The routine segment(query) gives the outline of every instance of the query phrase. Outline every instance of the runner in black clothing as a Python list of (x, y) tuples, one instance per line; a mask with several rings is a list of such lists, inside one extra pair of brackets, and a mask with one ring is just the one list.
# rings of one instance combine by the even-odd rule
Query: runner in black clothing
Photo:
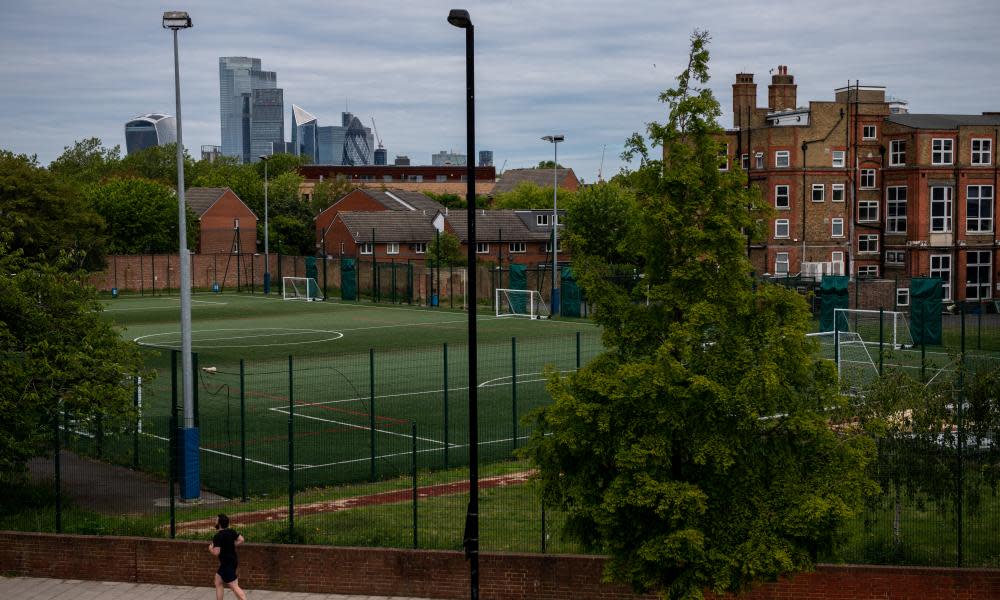
[(217, 532), (209, 546), (209, 551), (219, 558), (220, 565), (214, 579), (217, 600), (223, 600), (225, 586), (229, 587), (239, 600), (246, 600), (246, 595), (238, 584), (237, 571), (238, 561), (236, 546), (244, 542), (243, 536), (229, 527), (229, 518), (224, 514), (219, 514), (216, 526)]

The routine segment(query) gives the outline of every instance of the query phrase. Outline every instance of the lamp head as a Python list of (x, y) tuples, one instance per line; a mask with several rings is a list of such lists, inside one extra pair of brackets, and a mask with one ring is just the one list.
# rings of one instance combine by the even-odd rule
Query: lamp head
[(186, 11), (168, 11), (163, 13), (162, 27), (168, 29), (176, 30), (189, 28), (192, 27), (192, 22), (190, 17)]
[(259, 158), (262, 161), (267, 162), (269, 155), (260, 155)]
[(540, 139), (553, 143), (563, 142), (565, 138), (561, 133), (557, 135), (550, 135), (544, 136)]
[(447, 18), (449, 23), (456, 27), (467, 29), (473, 27), (470, 16), (468, 11), (463, 9), (451, 9)]

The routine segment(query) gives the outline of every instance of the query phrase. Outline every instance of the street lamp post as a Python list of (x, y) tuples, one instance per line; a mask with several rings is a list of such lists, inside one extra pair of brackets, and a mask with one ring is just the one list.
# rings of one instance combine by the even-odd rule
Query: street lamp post
[(466, 95), (467, 129), (467, 248), (469, 303), (468, 314), (469, 448), (469, 503), (467, 511), (463, 544), (466, 556), (470, 563), (471, 600), (479, 600), (479, 558), (478, 477), (478, 429), (476, 311), (477, 301), (476, 270), (475, 173), (473, 160), (475, 145), (474, 92), (474, 28), (468, 10), (452, 9), (446, 19), (452, 25), (465, 30), (466, 46)]
[(264, 295), (268, 295), (270, 291), (269, 252), (269, 236), (268, 213), (268, 155), (263, 155), (259, 157), (264, 163), (264, 250), (265, 260), (263, 280)]
[(162, 27), (173, 31), (173, 46), (175, 81), (177, 172), (177, 183), (179, 242), (181, 324), (182, 390), (183, 398), (183, 427), (181, 431), (180, 455), (181, 461), (181, 498), (185, 500), (197, 500), (200, 496), (200, 447), (199, 432), (195, 424), (193, 393), (192, 339), (191, 324), (191, 269), (186, 237), (186, 208), (184, 178), (184, 155), (179, 75), (178, 40), (178, 31), (193, 26), (190, 16), (184, 10), (163, 12)]
[(553, 143), (554, 152), (553, 175), (553, 205), (552, 226), (553, 230), (552, 241), (552, 248), (553, 258), (552, 267), (551, 306), (550, 311), (553, 316), (559, 314), (560, 308), (560, 294), (558, 274), (558, 235), (557, 231), (558, 217), (557, 213), (558, 203), (558, 195), (557, 197), (558, 185), (557, 173), (558, 165), (558, 143), (563, 142), (565, 138), (561, 133), (557, 135), (547, 135), (540, 139)]

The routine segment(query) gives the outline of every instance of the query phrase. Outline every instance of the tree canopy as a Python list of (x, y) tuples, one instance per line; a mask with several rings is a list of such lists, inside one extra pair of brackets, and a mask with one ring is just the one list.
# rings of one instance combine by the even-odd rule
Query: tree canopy
[[(603, 194), (632, 209), (596, 237), (620, 236), (629, 243), (606, 246), (575, 240), (574, 263), (579, 283), (595, 307), (594, 318), (602, 327), (606, 352), (570, 377), (551, 376), (549, 387), (555, 402), (534, 414), (536, 427), (526, 452), (538, 466), (537, 478), (545, 504), (567, 512), (565, 534), (590, 549), (608, 554), (607, 576), (642, 590), (657, 590), (669, 598), (701, 598), (703, 589), (738, 592), (757, 581), (812, 568), (817, 556), (837, 544), (838, 525), (856, 514), (875, 487), (864, 471), (874, 451), (869, 438), (831, 430), (826, 410), (843, 404), (834, 368), (817, 358), (806, 333), (810, 318), (805, 302), (796, 292), (769, 285), (754, 286), (742, 231), (753, 223), (759, 198), (746, 188), (742, 171), (719, 172), (719, 106), (709, 90), (695, 87), (708, 81), (708, 34), (695, 31), (687, 66), (674, 87), (660, 95), (669, 108), (668, 122), (648, 124), (649, 142), (637, 133), (629, 140), (626, 158), (639, 157), (639, 168), (622, 179), (626, 192), (602, 187), (590, 194), (570, 222), (601, 214), (598, 201)], [(642, 277), (625, 281), (614, 277), (613, 262), (629, 262)]]
[[(85, 195), (87, 202), (94, 207), (104, 220), (109, 231), (108, 252), (118, 254), (159, 253), (176, 252), (178, 247), (178, 206), (177, 197), (173, 189), (157, 182), (136, 178), (116, 178), (87, 188)], [(198, 225), (196, 215), (187, 209), (188, 248), (196, 248)]]

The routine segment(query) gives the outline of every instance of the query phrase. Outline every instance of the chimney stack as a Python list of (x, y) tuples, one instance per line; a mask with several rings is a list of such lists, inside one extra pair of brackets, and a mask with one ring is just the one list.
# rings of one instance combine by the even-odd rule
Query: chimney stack
[(784, 65), (779, 65), (777, 69), (777, 73), (772, 75), (772, 81), (768, 88), (769, 106), (769, 110), (773, 111), (777, 111), (796, 108), (797, 87), (794, 82), (794, 76), (788, 74), (788, 67)]
[(757, 86), (753, 80), (754, 75), (751, 73), (737, 73), (736, 80), (732, 87), (733, 98), (734, 126), (738, 128), (749, 127), (752, 121), (752, 115), (756, 108), (756, 102)]

